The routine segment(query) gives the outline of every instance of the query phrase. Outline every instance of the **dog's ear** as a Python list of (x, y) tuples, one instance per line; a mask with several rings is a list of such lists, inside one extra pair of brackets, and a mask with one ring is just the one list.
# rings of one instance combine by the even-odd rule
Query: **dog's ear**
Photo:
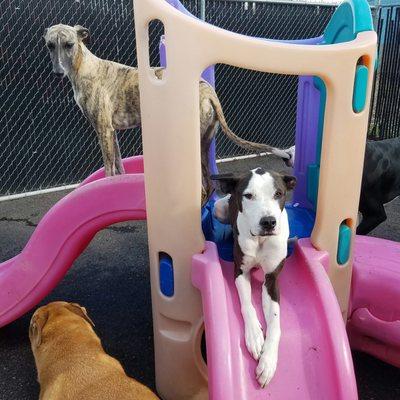
[(286, 186), (287, 190), (293, 190), (296, 185), (297, 182), (296, 177), (288, 175), (283, 175), (282, 178)]
[(211, 179), (219, 182), (219, 184), (221, 191), (225, 194), (231, 194), (234, 190), (238, 183), (241, 177), (242, 176), (236, 173), (225, 173), (223, 174), (215, 175), (211, 175)]
[(45, 28), (44, 35), (43, 33), (43, 38), (46, 39), (46, 36), (48, 32), (49, 28)]
[(36, 348), (40, 346), (42, 342), (42, 331), (48, 319), (49, 315), (47, 311), (46, 312), (42, 311), (33, 316), (30, 323), (29, 330), (29, 337), (33, 347)]
[(79, 39), (83, 41), (84, 42), (89, 40), (90, 36), (90, 34), (89, 29), (85, 28), (80, 25), (77, 25), (73, 27), (76, 31)]
[(94, 327), (95, 325), (91, 318), (88, 315), (87, 311), (85, 307), (81, 307), (79, 304), (75, 303), (69, 303), (67, 307), (70, 311), (81, 317), (89, 323), (90, 325)]

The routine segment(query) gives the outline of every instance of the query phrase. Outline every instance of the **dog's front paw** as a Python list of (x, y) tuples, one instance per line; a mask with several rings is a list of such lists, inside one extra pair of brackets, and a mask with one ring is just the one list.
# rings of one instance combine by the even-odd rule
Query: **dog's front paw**
[(274, 351), (270, 351), (266, 350), (261, 354), (258, 365), (256, 369), (256, 374), (257, 380), (262, 388), (263, 388), (270, 382), (274, 375), (276, 370), (277, 364), (277, 353)]
[(249, 323), (245, 324), (245, 338), (246, 346), (249, 352), (255, 360), (259, 359), (261, 355), (264, 342), (264, 336), (263, 331), (261, 325), (256, 317), (253, 317)]

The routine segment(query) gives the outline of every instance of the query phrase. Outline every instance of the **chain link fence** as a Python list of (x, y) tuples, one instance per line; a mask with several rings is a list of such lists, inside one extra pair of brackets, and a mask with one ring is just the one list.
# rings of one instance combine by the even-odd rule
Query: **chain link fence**
[[(95, 132), (75, 103), (71, 86), (67, 78), (61, 80), (52, 73), (51, 63), (42, 37), (47, 27), (59, 23), (71, 25), (79, 24), (89, 28), (91, 35), (90, 50), (99, 57), (133, 66), (137, 66), (132, 0), (11, 0), (0, 0), (2, 12), (0, 16), (1, 76), (0, 111), (1, 128), (0, 141), (0, 196), (4, 196), (73, 184), (77, 183), (102, 165), (101, 154)], [(294, 144), (297, 81), (297, 77), (261, 73), (222, 65), (216, 65), (216, 87), (230, 128), (243, 138), (287, 148)], [(232, 31), (252, 36), (276, 39), (295, 39), (318, 36), (322, 33), (336, 7), (331, 6), (234, 0), (205, 0), (205, 21)], [(140, 129), (117, 132), (124, 157), (142, 152)], [(217, 137), (217, 155), (219, 159), (247, 154), (219, 133)], [(161, 24), (156, 24), (150, 28), (150, 58), (153, 65), (158, 65), (158, 46), (162, 28)], [(183, 4), (194, 15), (200, 17), (202, 12), (200, 0), (184, 0)]]
[(370, 139), (386, 139), (400, 136), (400, 71), (399, 67), (400, 55), (400, 4), (396, 5), (389, 5), (378, 7), (376, 14), (376, 28), (378, 35), (379, 46), (377, 66), (371, 104), (371, 110), (369, 132)]

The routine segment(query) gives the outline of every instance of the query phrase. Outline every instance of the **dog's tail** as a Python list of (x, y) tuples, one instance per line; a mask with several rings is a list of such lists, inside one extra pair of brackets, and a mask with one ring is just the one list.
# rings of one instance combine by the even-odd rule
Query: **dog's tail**
[(284, 150), (276, 148), (266, 144), (252, 142), (241, 138), (232, 131), (229, 127), (226, 120), (223, 112), (222, 107), (216, 94), (214, 90), (210, 90), (209, 98), (212, 104), (216, 114), (221, 127), (226, 136), (232, 141), (239, 146), (243, 148), (248, 150), (255, 151), (258, 153), (264, 152), (274, 154), (283, 159), (283, 161), (289, 166), (293, 166), (291, 161), (292, 155)]

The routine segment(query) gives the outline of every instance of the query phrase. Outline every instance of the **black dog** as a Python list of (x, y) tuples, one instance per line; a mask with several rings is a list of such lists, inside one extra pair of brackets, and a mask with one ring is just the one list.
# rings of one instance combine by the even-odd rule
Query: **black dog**
[(388, 203), (400, 195), (400, 138), (395, 138), (379, 141), (368, 141), (366, 147), (359, 210), (362, 215), (362, 221), (357, 228), (357, 234), (363, 235), (367, 234), (388, 218), (383, 205)]

